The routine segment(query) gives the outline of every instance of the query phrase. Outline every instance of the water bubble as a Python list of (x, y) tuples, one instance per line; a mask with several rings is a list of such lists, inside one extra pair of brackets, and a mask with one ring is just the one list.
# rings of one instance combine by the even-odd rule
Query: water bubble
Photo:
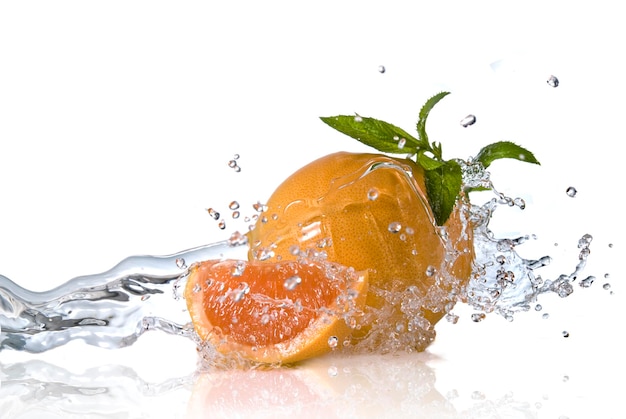
[(228, 162), (228, 166), (232, 168), (236, 167), (237, 166), (237, 162), (235, 160), (231, 160)]
[(337, 336), (330, 336), (328, 339), (328, 346), (333, 349), (337, 347), (338, 345), (338, 340)]
[(239, 208), (240, 206), (238, 202), (236, 201), (232, 201), (229, 205), (229, 209), (234, 210), (240, 209)]
[(180, 269), (186, 269), (187, 267), (186, 262), (184, 258), (178, 258), (175, 260), (176, 266)]
[(563, 382), (568, 382), (570, 378), (568, 375), (564, 375), (563, 378)]
[(286, 290), (293, 291), (302, 281), (302, 280), (299, 276), (295, 275), (294, 275), (285, 280), (283, 285)]
[(233, 211), (232, 214), (232, 218), (234, 219), (238, 219), (240, 216), (240, 212), (238, 211)]
[(392, 233), (397, 233), (402, 230), (402, 225), (398, 222), (391, 222), (388, 227), (388, 231)]
[(220, 213), (215, 210), (212, 208), (208, 208), (207, 211), (208, 213), (213, 219), (218, 220), (220, 217)]
[(223, 230), (227, 227), (226, 226), (225, 220), (221, 220), (218, 224), (218, 227), (222, 230)]
[(379, 73), (383, 74), (387, 71), (386, 70), (385, 66), (381, 65), (378, 68)]
[(486, 314), (482, 313), (475, 313), (471, 315), (471, 320), (474, 322), (479, 322), (483, 321), (486, 317)]
[(413, 235), (415, 231), (414, 230), (414, 229), (410, 227), (406, 227), (405, 230), (406, 234), (409, 235)]
[(603, 285), (603, 289), (605, 290), (609, 290), (611, 287), (610, 283), (606, 283), (604, 284)]
[(559, 85), (559, 81), (557, 77), (553, 75), (550, 75), (550, 76), (547, 81), (546, 81), (548, 85), (554, 88), (558, 87)]
[(379, 194), (378, 190), (376, 188), (372, 188), (368, 191), (367, 196), (367, 197), (370, 201), (374, 201), (378, 198)]
[(426, 270), (425, 273), (427, 277), (431, 277), (434, 276), (437, 271), (435, 267), (431, 265), (429, 265)]
[(541, 311), (543, 307), (542, 306), (541, 304), (536, 304), (535, 307), (535, 311)]
[(571, 186), (566, 189), (566, 193), (568, 196), (573, 198), (574, 197), (577, 195), (577, 189)]
[(338, 368), (335, 366), (330, 366), (327, 371), (329, 376), (332, 377), (336, 377), (338, 374)]
[(466, 128), (472, 125), (476, 122), (476, 118), (475, 115), (469, 114), (460, 121), (460, 125), (465, 128)]
[(405, 138), (401, 138), (398, 142), (398, 147), (399, 149), (403, 149), (406, 144), (406, 140)]
[(563, 331), (562, 334), (563, 337), (568, 338), (570, 335), (568, 331)]
[(542, 316), (542, 319), (549, 319), (549, 317), (550, 317), (548, 313), (544, 313)]

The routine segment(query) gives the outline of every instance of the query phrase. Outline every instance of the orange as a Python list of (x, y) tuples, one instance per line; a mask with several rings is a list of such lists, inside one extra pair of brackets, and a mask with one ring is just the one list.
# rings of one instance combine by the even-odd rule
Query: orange
[(466, 219), (468, 206), (461, 196), (450, 218), (442, 227), (437, 226), (426, 196), (423, 169), (409, 159), (397, 159), (378, 154), (357, 154), (341, 152), (323, 157), (298, 170), (281, 184), (267, 202), (267, 210), (248, 234), (250, 246), (249, 259), (268, 263), (297, 259), (310, 254), (326, 256), (327, 260), (368, 272), (369, 286), (366, 302), (366, 311), (354, 333), (357, 340), (367, 338), (374, 343), (413, 332), (414, 336), (407, 344), (421, 351), (434, 339), (433, 325), (444, 316), (471, 275), (473, 255), (471, 230)]
[(185, 299), (196, 331), (200, 338), (220, 353), (261, 363), (290, 363), (323, 354), (342, 344), (351, 333), (351, 327), (346, 322), (363, 307), (367, 286), (367, 275), (326, 261), (308, 261), (304, 263), (289, 261), (269, 264), (252, 261), (225, 260), (203, 262), (192, 267), (185, 290)]

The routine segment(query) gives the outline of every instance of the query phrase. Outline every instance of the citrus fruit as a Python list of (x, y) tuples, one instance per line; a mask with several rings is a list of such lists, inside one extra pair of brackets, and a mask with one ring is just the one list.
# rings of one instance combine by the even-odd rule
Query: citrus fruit
[(211, 260), (192, 266), (185, 288), (185, 298), (196, 332), (203, 341), (207, 342), (220, 353), (261, 363), (290, 363), (326, 353), (342, 343), (351, 332), (351, 328), (346, 322), (363, 307), (367, 286), (367, 275), (327, 261), (308, 261), (304, 263), (285, 261), (271, 264), (252, 261), (229, 260), (219, 261)]
[(461, 197), (447, 222), (442, 226), (437, 226), (427, 199), (423, 169), (411, 160), (394, 158), (378, 154), (359, 154), (340, 152), (323, 157), (299, 169), (278, 187), (267, 202), (267, 210), (249, 233), (249, 260), (267, 263), (297, 259), (311, 254), (324, 256), (330, 261), (368, 272), (369, 290), (366, 299), (366, 311), (353, 335), (360, 340), (375, 329), (380, 339), (416, 330), (431, 333), (430, 337), (419, 336), (409, 344), (422, 351), (434, 337), (432, 326), (443, 316), (462, 286), (469, 281), (473, 258), (471, 229), (467, 220), (467, 206)]

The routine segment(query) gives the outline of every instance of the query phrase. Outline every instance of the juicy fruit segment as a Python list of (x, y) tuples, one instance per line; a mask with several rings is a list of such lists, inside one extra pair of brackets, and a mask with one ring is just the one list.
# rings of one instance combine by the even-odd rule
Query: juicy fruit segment
[(294, 261), (269, 264), (252, 261), (225, 260), (203, 262), (192, 267), (185, 290), (185, 298), (196, 331), (200, 338), (214, 347), (217, 352), (262, 363), (291, 363), (323, 354), (332, 350), (334, 342), (342, 342), (351, 332), (351, 328), (346, 322), (363, 307), (367, 286), (367, 275), (330, 262)]
[[(249, 259), (269, 262), (295, 260), (305, 254), (324, 255), (328, 260), (368, 272), (369, 282), (365, 313), (353, 335), (360, 339), (370, 333), (369, 339), (374, 341), (387, 340), (391, 335), (398, 336), (414, 331), (419, 335), (407, 344), (421, 351), (435, 338), (431, 327), (440, 319), (471, 275), (473, 256), (471, 230), (466, 219), (467, 207), (460, 201), (443, 228), (437, 226), (426, 197), (423, 170), (412, 161), (373, 154), (335, 153), (314, 161), (296, 172), (278, 187), (267, 203), (268, 210), (249, 234)], [(426, 338), (422, 332), (431, 333)]]

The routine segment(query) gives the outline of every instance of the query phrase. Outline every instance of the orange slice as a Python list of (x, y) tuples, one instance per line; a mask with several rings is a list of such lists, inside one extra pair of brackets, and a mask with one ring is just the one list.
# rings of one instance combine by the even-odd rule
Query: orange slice
[(352, 334), (351, 320), (364, 307), (367, 288), (367, 275), (331, 262), (289, 261), (274, 263), (263, 263), (255, 261), (226, 260), (203, 262), (192, 267), (184, 293), (195, 330), (201, 339), (214, 347), (218, 352), (264, 364), (291, 363), (327, 353), (344, 342)]

